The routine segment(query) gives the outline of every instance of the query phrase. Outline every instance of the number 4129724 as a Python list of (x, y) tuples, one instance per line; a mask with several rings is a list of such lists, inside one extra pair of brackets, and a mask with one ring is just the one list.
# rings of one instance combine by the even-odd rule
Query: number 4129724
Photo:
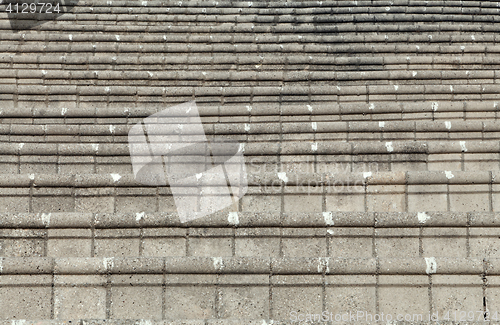
[(29, 3), (23, 3), (19, 4), (19, 3), (14, 4), (14, 6), (11, 2), (6, 8), (6, 12), (13, 13), (37, 13), (37, 6), (40, 5), (40, 9), (39, 9), (38, 13), (60, 13), (59, 3), (55, 6), (54, 6), (50, 3), (33, 3), (27, 4)]

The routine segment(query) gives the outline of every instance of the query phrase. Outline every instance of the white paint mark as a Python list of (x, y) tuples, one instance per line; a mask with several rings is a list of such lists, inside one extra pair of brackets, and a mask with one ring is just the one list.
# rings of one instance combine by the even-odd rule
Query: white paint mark
[(145, 215), (145, 212), (139, 212), (141, 213), (136, 213), (136, 221), (138, 222), (143, 219), (144, 219)]
[(379, 121), (379, 127), (383, 128), (385, 126), (385, 122), (381, 121)]
[(109, 125), (109, 129), (111, 134), (113, 134), (115, 130), (115, 126), (113, 125)]
[(398, 85), (394, 85), (394, 89), (397, 91), (399, 87)]
[(186, 114), (187, 114), (191, 111), (192, 107), (190, 107), (186, 110)]
[(51, 213), (42, 213), (41, 216), (42, 223), (43, 223), (45, 227), (48, 227), (50, 224)]
[(448, 121), (443, 122), (445, 123), (445, 127), (449, 130), (451, 129), (451, 123), (452, 122)]
[(239, 223), (239, 217), (237, 212), (229, 212), (228, 218), (228, 222), (233, 225), (238, 225)]
[(63, 116), (67, 113), (68, 109), (64, 107), (61, 109), (61, 116)]
[(462, 51), (465, 50), (465, 46), (461, 46), (460, 48)]
[(105, 87), (105, 92), (109, 93), (110, 91), (110, 87)]
[(18, 320), (12, 320), (11, 323), (13, 325), (24, 325), (26, 324), (26, 320), (22, 319)]
[(426, 223), (427, 220), (430, 219), (430, 216), (425, 213), (427, 212), (419, 212), (418, 211), (417, 216), (419, 223), (423, 224)]
[(147, 6), (147, 1), (142, 1), (142, 6)]
[(163, 38), (166, 42), (167, 40), (167, 36), (165, 35), (164, 34)]
[(363, 172), (363, 177), (366, 178), (371, 177), (372, 176), (372, 172)]
[(453, 86), (451, 84), (450, 86), (450, 91), (453, 92), (454, 92)]
[(248, 105), (250, 106), (246, 106), (246, 107), (249, 113), (250, 112), (252, 111), (252, 106)]
[(416, 77), (417, 75), (417, 71), (414, 71), (410, 74), (412, 74), (412, 76)]
[(116, 40), (119, 41), (120, 41), (120, 36), (119, 35), (115, 35)]
[(99, 148), (99, 144), (92, 144), (92, 149), (96, 152), (97, 152)]
[(246, 123), (245, 122), (244, 128), (246, 132), (250, 131), (250, 124)]
[(244, 143), (240, 143), (239, 146), (239, 152), (244, 152), (245, 150), (245, 144)]
[(318, 273), (324, 273), (322, 272), (328, 273), (330, 272), (329, 265), (329, 258), (327, 257), (319, 257), (318, 260), (318, 268), (317, 266)]
[(334, 230), (332, 229), (328, 229), (327, 232), (328, 233), (332, 235), (334, 234)]
[(139, 322), (139, 325), (152, 325), (152, 321), (150, 320), (141, 319)]
[(103, 258), (103, 264), (105, 269), (107, 270), (111, 269), (114, 265), (114, 257), (110, 257), (106, 258)]
[(35, 174), (30, 174), (29, 177), (29, 179), (33, 181), (35, 178)]
[(307, 105), (308, 110), (312, 113), (313, 111), (313, 109), (311, 105)]
[(465, 141), (460, 141), (460, 144), (462, 152), (467, 152), (466, 143)]
[(453, 178), (454, 176), (452, 172), (450, 171), (445, 171), (445, 176), (449, 179)]
[(312, 143), (311, 146), (311, 150), (313, 151), (317, 151), (318, 147), (318, 143)]
[(334, 226), (333, 215), (333, 213), (331, 212), (323, 212), (323, 215), (325, 223), (328, 226)]
[(216, 270), (220, 270), (224, 267), (222, 257), (214, 257), (212, 258), (214, 267)]
[(288, 178), (286, 174), (286, 172), (278, 172), (277, 174), (279, 179), (283, 181), (285, 183), (289, 182), (288, 181)]
[(204, 175), (201, 173), (197, 173), (196, 175), (196, 179), (198, 180)]
[(317, 122), (312, 122), (312, 124), (311, 125), (313, 130), (316, 131), (317, 129)]
[(471, 35), (471, 38), (474, 42), (475, 40), (475, 36), (473, 35)]
[(72, 41), (73, 37), (73, 36), (71, 33), (69, 36), (69, 40)]
[(385, 145), (387, 149), (388, 152), (393, 152), (394, 150), (392, 143), (393, 142), (386, 142)]
[(369, 107), (370, 110), (374, 110), (375, 106), (374, 103), (371, 103)]
[(121, 176), (119, 174), (113, 173), (111, 174), (110, 174), (112, 178), (115, 183), (119, 181), (121, 178)]
[(23, 148), (25, 144), (23, 143), (19, 143), (19, 150), (23, 150), (21, 149)]
[(426, 273), (428, 274), (432, 274), (436, 273), (437, 269), (437, 265), (435, 257), (425, 257), (426, 267)]
[(438, 105), (438, 102), (432, 102), (432, 109), (433, 111), (437, 111), (438, 107), (439, 103)]

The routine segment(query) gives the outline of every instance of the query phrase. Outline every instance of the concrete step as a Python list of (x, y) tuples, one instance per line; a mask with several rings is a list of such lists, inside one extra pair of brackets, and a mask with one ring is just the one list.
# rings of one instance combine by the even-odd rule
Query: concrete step
[[(500, 202), (498, 188), (498, 172), (488, 171), (464, 172), (460, 171), (422, 172), (415, 172), (348, 173), (266, 173), (248, 174), (248, 193), (233, 207), (233, 211), (254, 212), (320, 212), (339, 211), (356, 212), (384, 211), (391, 212), (447, 211), (455, 212), (497, 211)], [(0, 212), (35, 212), (39, 213), (62, 212), (171, 212), (176, 210), (171, 188), (164, 186), (147, 186), (135, 181), (133, 174), (25, 174), (21, 175), (9, 174), (0, 174)], [(227, 187), (226, 182), (205, 187)]]
[[(294, 316), (303, 318), (324, 312), (340, 315), (358, 312), (373, 314), (379, 313), (390, 314), (396, 319), (397, 314), (421, 314), (423, 318), (433, 313), (439, 313), (439, 319), (443, 319), (447, 310), (452, 306), (448, 299), (465, 296), (469, 307), (484, 317), (481, 312), (495, 308), (498, 291), (498, 259), (437, 258), (399, 259), (307, 259), (226, 258), (205, 258), (92, 258), (86, 259), (64, 258), (2, 258), (2, 295), (10, 297), (2, 301), (1, 316), (5, 319), (57, 319), (53, 322), (76, 317), (94, 323), (93, 319), (112, 318), (111, 323), (123, 319), (161, 319), (163, 324), (199, 324), (196, 320), (211, 324), (291, 324)], [(357, 323), (373, 325), (373, 320), (359, 318)], [(358, 306), (353, 312), (352, 304)], [(196, 321), (179, 322), (188, 319)]]
[(1, 214), (0, 219), (1, 227), (0, 244), (0, 257), (8, 258), (21, 257), (80, 258), (149, 257), (191, 257), (276, 258), (386, 259), (391, 258), (409, 259), (434, 258), (453, 258), (494, 259), (500, 257), (497, 248), (499, 241), (498, 213), (485, 212), (433, 212), (393, 213), (373, 212), (369, 213), (337, 212), (309, 213), (232, 212), (225, 209), (210, 216), (181, 224), (177, 213), (105, 213), (95, 214), (84, 212)]

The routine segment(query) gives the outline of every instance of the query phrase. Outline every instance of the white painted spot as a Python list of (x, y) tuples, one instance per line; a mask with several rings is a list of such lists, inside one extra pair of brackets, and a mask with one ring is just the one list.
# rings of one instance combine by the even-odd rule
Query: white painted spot
[(252, 106), (246, 106), (246, 107), (249, 113), (250, 112), (252, 111)]
[(327, 232), (328, 233), (332, 235), (334, 234), (334, 230), (330, 229), (328, 229)]
[(97, 152), (99, 148), (99, 144), (92, 144), (92, 149), (96, 152)]
[(103, 258), (103, 264), (105, 269), (107, 270), (111, 269), (114, 265), (114, 257), (108, 257), (106, 258), (107, 257)]
[(417, 45), (416, 48), (418, 50), (421, 48)]
[(333, 226), (334, 224), (333, 217), (333, 213), (331, 212), (323, 212), (323, 215), (325, 223), (328, 226)]
[(26, 144), (22, 143), (19, 143), (19, 150), (21, 150), (24, 146)]
[(111, 134), (113, 134), (115, 130), (115, 126), (113, 125), (109, 125), (109, 129)]
[(393, 142), (386, 142), (385, 145), (387, 149), (388, 152), (393, 152), (394, 150), (392, 143)]
[(64, 107), (64, 108), (61, 109), (61, 116), (63, 116), (67, 113), (68, 109)]
[(328, 273), (330, 272), (329, 265), (329, 258), (327, 257), (319, 257), (318, 260), (318, 268), (317, 266), (318, 273), (324, 273), (322, 272)]
[(147, 1), (142, 1), (142, 6), (147, 6)]
[(432, 106), (431, 106), (433, 111), (437, 111), (438, 107), (438, 102), (432, 102)]
[(110, 91), (110, 87), (105, 87), (105, 92), (109, 93)]
[(119, 174), (113, 173), (111, 174), (110, 174), (112, 178), (115, 183), (119, 181), (121, 178), (121, 176)]
[(449, 130), (451, 129), (451, 123), (452, 122), (448, 121), (443, 122), (445, 123), (445, 127)]
[(214, 267), (216, 270), (220, 270), (224, 267), (222, 257), (214, 257), (212, 258)]
[(398, 85), (394, 85), (394, 89), (397, 91), (399, 87)]
[(244, 128), (246, 132), (250, 131), (250, 124), (245, 123), (245, 124)]
[(45, 227), (48, 227), (50, 224), (51, 213), (42, 213), (41, 216), (42, 223), (43, 223)]
[(449, 179), (453, 178), (454, 176), (452, 172), (450, 171), (445, 171), (445, 176)]
[(424, 224), (429, 218), (430, 220), (430, 216), (425, 213), (427, 212), (419, 212), (418, 211), (417, 216), (419, 223)]
[(30, 174), (29, 177), (29, 179), (33, 181), (35, 178), (35, 174)]
[(471, 35), (471, 38), (474, 42), (475, 40), (475, 36), (473, 35)]
[(316, 131), (317, 129), (317, 122), (312, 122), (312, 124), (311, 125), (313, 130)]
[(277, 174), (279, 179), (283, 181), (285, 183), (289, 182), (288, 181), (288, 178), (286, 174), (286, 172), (278, 172)]
[(312, 113), (313, 111), (313, 109), (311, 105), (307, 105), (308, 110)]
[(245, 145), (244, 143), (240, 143), (239, 146), (239, 150), (237, 151), (241, 152), (244, 152), (245, 150)]
[(11, 323), (13, 325), (24, 325), (26, 324), (26, 320), (22, 319), (18, 319), (20, 320), (12, 320)]
[(375, 106), (374, 103), (371, 103), (369, 107), (370, 110), (374, 110)]
[(454, 90), (452, 85), (450, 85), (450, 91), (453, 92)]
[(198, 173), (196, 174), (196, 178), (197, 180), (202, 179), (200, 178), (204, 175), (202, 173)]
[(413, 77), (417, 76), (417, 72), (415, 71), (413, 71), (412, 74)]
[(363, 172), (363, 177), (366, 178), (371, 177), (372, 176), (372, 172)]
[(379, 121), (379, 127), (383, 128), (385, 126), (385, 122), (381, 121)]
[(120, 36), (119, 35), (115, 35), (116, 40), (119, 41), (120, 41)]
[(71, 33), (69, 36), (69, 40), (72, 41), (73, 37), (73, 36)]
[(465, 50), (465, 46), (461, 46), (460, 48), (462, 51)]
[(138, 222), (143, 219), (144, 219), (145, 215), (145, 212), (139, 212), (141, 213), (136, 213), (136, 221)]
[(312, 143), (311, 146), (311, 150), (313, 151), (317, 151), (318, 147), (318, 143)]
[(435, 257), (427, 257), (425, 258), (426, 266), (426, 273), (428, 274), (432, 274), (436, 273), (437, 269), (437, 265)]
[(467, 152), (466, 143), (465, 141), (460, 141), (460, 144), (462, 152)]
[(233, 225), (238, 225), (239, 223), (239, 217), (237, 212), (229, 212), (228, 218), (228, 222)]

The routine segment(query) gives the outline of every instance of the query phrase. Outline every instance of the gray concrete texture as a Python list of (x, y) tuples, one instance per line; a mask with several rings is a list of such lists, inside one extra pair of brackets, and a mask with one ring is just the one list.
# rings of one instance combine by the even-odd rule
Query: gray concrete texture
[[(440, 322), (498, 323), (500, 304), (500, 217), (500, 125), (498, 121), (500, 62), (498, 1), (263, 1), (241, 2), (215, 1), (80, 1), (58, 18), (40, 14), (37, 21), (21, 20), (13, 32), (5, 4), (0, 4), (0, 325), (56, 324), (199, 325), (323, 323), (327, 324), (431, 324)], [(181, 223), (170, 186), (148, 186), (134, 180), (128, 141), (130, 128), (156, 112), (195, 99), (207, 140), (219, 137), (243, 143), (249, 188), (243, 199), (207, 217)], [(329, 315), (325, 322), (313, 317)]]

